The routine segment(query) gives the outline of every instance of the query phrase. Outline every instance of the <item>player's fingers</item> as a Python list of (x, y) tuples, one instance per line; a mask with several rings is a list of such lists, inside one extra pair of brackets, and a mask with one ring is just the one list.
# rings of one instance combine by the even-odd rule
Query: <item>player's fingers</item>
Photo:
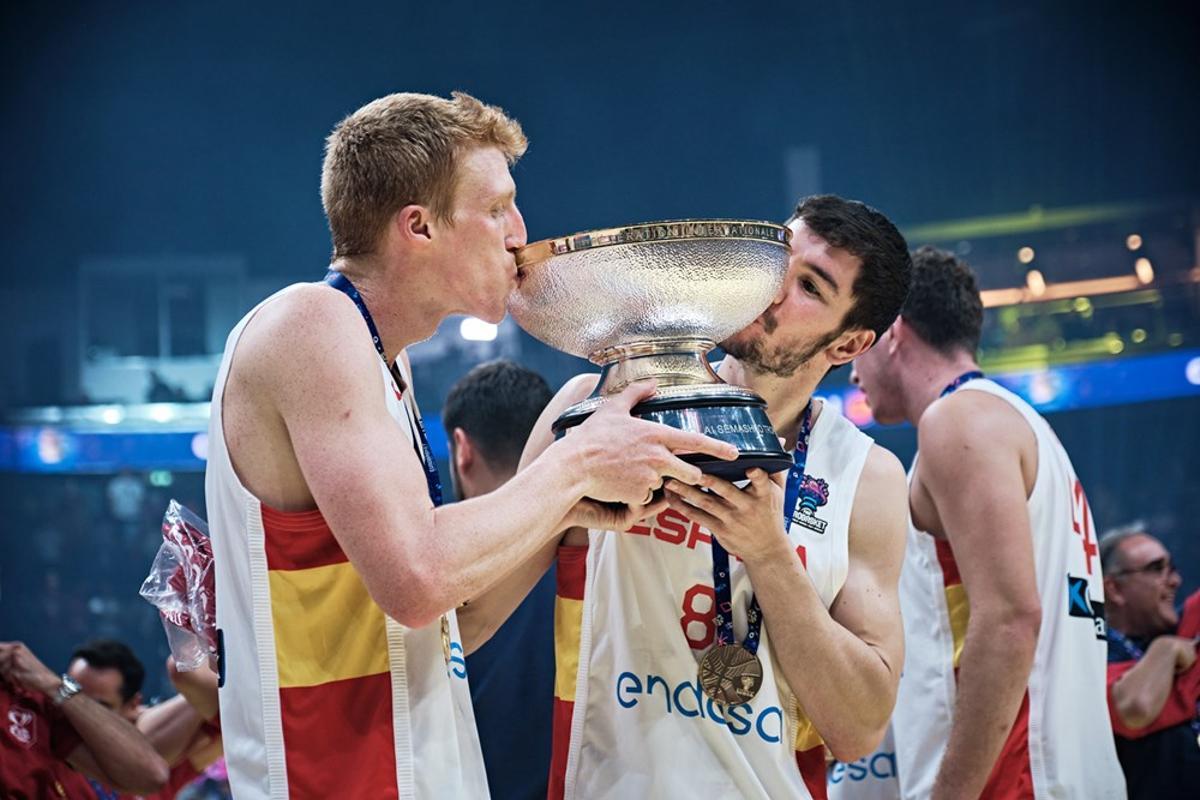
[(666, 495), (670, 500), (670, 507), (683, 514), (692, 521), (706, 528), (711, 532), (720, 528), (723, 524), (721, 519), (688, 502), (677, 494), (670, 493)]
[(611, 413), (617, 413), (628, 414), (633, 407), (653, 394), (656, 388), (656, 382), (651, 379), (636, 382), (628, 386), (620, 393), (612, 397), (608, 397), (601, 409), (612, 409)]
[(732, 444), (697, 433), (680, 430), (662, 424), (659, 441), (675, 453), (700, 453), (710, 455), (725, 460), (733, 460), (738, 457), (738, 449)]
[(727, 504), (720, 496), (705, 492), (696, 487), (680, 483), (675, 480), (667, 483), (664, 488), (666, 492), (680, 498), (692, 506), (713, 514), (719, 513)]
[(625, 527), (647, 521), (651, 520), (663, 511), (670, 507), (670, 500), (665, 494), (656, 498), (646, 505), (635, 508), (631, 508), (631, 516), (635, 517)]
[(656, 469), (664, 481), (672, 478), (687, 484), (697, 484), (702, 480), (703, 474), (699, 467), (688, 463), (672, 455), (668, 455), (656, 465)]
[(764, 496), (768, 494), (772, 481), (770, 476), (763, 470), (759, 468), (754, 468), (747, 471), (747, 477), (750, 481), (749, 489), (754, 496)]
[(744, 496), (742, 490), (730, 482), (710, 474), (705, 474), (702, 478), (699, 485), (718, 496), (731, 505), (739, 505)]

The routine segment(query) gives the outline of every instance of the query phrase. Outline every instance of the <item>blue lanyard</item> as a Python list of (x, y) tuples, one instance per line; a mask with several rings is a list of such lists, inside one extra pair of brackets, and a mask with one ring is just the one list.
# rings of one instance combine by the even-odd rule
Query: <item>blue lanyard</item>
[[(324, 282), (347, 295), (355, 304), (368, 328), (375, 348), (389, 370), (398, 387), (408, 388), (394, 363), (389, 363), (373, 318), (359, 292), (345, 275), (331, 269), (324, 278)], [(419, 439), (419, 446), (415, 447), (424, 469), (429, 497), (436, 507), (443, 504), (443, 491), (436, 461), (433, 457), (426, 432), (418, 414), (414, 412), (412, 416)]]
[(965, 383), (971, 380), (984, 378), (984, 372), (977, 370), (966, 372), (959, 376), (943, 389), (939, 397), (944, 397), (954, 392)]
[[(717, 643), (721, 645), (733, 644), (734, 640), (730, 570), (728, 553), (714, 535), (712, 539), (713, 573), (715, 600), (714, 622), (717, 632)], [(799, 499), (800, 487), (804, 477), (812, 425), (812, 404), (810, 400), (802, 415), (800, 430), (793, 459), (793, 466), (789, 472), (786, 484), (784, 503), (784, 517), (785, 535), (789, 528)], [(750, 654), (755, 654), (759, 646), (762, 617), (761, 609), (756, 597), (752, 593), (747, 612), (747, 635), (742, 645)]]
[(94, 779), (88, 778), (88, 782), (95, 793), (98, 800), (120, 800), (120, 793), (103, 785)]
[[(1133, 661), (1140, 661), (1144, 655), (1144, 650), (1137, 645), (1120, 631), (1108, 626), (1107, 633), (1109, 638), (1124, 649)], [(1197, 700), (1196, 713), (1190, 723), (1191, 729), (1200, 743), (1200, 699)]]
[(1109, 637), (1122, 647), (1131, 658), (1136, 661), (1141, 659), (1144, 655), (1144, 651), (1117, 629), (1109, 627), (1107, 630)]

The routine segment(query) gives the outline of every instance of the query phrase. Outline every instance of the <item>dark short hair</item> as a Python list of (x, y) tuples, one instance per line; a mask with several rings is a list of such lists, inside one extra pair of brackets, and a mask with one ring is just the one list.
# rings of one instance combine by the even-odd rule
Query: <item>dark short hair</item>
[(113, 668), (118, 670), (122, 676), (121, 698), (126, 703), (141, 690), (145, 676), (144, 666), (127, 645), (119, 641), (111, 639), (94, 639), (79, 647), (73, 653), (70, 660), (83, 659), (92, 667), (102, 669)]
[(539, 374), (508, 360), (496, 360), (477, 366), (471, 370), (450, 389), (443, 411), (443, 423), (449, 438), (454, 428), (461, 428), (470, 438), (485, 460), (494, 468), (500, 470), (515, 470), (527, 439), (537, 419), (553, 395), (546, 381)]
[(905, 322), (913, 328), (920, 338), (945, 355), (961, 349), (974, 355), (979, 345), (983, 320), (983, 306), (976, 278), (969, 266), (950, 252), (924, 245), (913, 253), (913, 280), (909, 293), (900, 313)]
[(858, 258), (862, 266), (851, 290), (855, 302), (842, 321), (842, 329), (865, 329), (875, 331), (876, 342), (894, 321), (909, 290), (912, 272), (912, 263), (904, 237), (892, 222), (882, 213), (866, 204), (832, 195), (813, 195), (800, 200), (789, 222), (801, 218), (807, 227), (831, 245), (845, 250)]

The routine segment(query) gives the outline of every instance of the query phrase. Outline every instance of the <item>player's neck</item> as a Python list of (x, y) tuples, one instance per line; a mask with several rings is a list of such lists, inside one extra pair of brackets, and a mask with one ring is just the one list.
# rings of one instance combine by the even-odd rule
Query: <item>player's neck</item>
[[(790, 376), (784, 377), (752, 369), (735, 358), (727, 356), (722, 363), (718, 373), (721, 378), (731, 384), (745, 387), (755, 392), (767, 402), (768, 417), (777, 434), (784, 438), (786, 447), (789, 451), (794, 448), (799, 431), (801, 417), (824, 373), (813, 368), (811, 364), (800, 367)], [(814, 409), (814, 421), (820, 409)]]
[(905, 381), (908, 385), (906, 416), (909, 422), (915, 426), (929, 406), (939, 399), (947, 386), (964, 373), (980, 369), (972, 355), (964, 352), (960, 352), (950, 356), (944, 356), (934, 353), (905, 371)]
[(469, 499), (493, 492), (505, 483), (511, 476), (512, 472), (500, 472), (494, 471), (484, 463), (480, 463), (469, 480), (463, 482), (465, 491), (462, 499)]
[(405, 347), (429, 338), (435, 333), (439, 323), (450, 313), (432, 290), (436, 285), (423, 270), (370, 257), (339, 258), (333, 266), (350, 280), (358, 291), (371, 314), (379, 333), (389, 363), (395, 360)]

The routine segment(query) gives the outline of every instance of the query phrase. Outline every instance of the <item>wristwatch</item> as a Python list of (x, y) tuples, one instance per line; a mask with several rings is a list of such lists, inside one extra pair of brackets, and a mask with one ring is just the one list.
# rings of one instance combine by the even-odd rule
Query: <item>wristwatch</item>
[(61, 683), (52, 699), (56, 706), (60, 706), (72, 697), (81, 692), (82, 688), (76, 680), (65, 673), (61, 675)]

